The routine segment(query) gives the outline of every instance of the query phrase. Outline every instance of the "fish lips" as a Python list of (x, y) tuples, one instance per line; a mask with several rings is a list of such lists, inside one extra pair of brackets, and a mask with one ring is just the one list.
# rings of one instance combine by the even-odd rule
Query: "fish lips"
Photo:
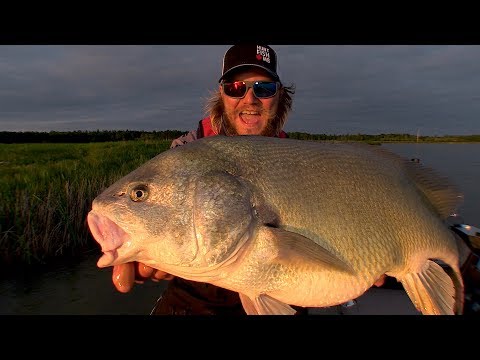
[(118, 225), (107, 217), (99, 214), (93, 211), (90, 211), (87, 216), (87, 222), (93, 237), (101, 247), (101, 249), (104, 254), (97, 262), (97, 267), (103, 267), (112, 266), (115, 260), (118, 256), (117, 249), (130, 240), (130, 236)]

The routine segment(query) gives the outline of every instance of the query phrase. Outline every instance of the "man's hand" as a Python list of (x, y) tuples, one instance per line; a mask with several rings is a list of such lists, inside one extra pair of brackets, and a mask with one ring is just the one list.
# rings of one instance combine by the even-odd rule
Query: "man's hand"
[(374, 286), (379, 287), (383, 286), (386, 280), (387, 277), (384, 273), (379, 279), (375, 281)]
[(115, 287), (120, 293), (127, 293), (132, 289), (135, 283), (142, 283), (149, 278), (154, 281), (167, 280), (171, 280), (174, 276), (167, 273), (156, 269), (139, 262), (130, 262), (114, 266), (112, 276), (112, 280)]

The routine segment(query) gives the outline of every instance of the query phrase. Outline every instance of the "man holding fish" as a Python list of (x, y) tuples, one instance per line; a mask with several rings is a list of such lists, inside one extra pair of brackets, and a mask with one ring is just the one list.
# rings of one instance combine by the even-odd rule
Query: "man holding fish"
[[(229, 136), (242, 135), (259, 135), (271, 137), (286, 138), (287, 136), (283, 129), (292, 108), (292, 96), (295, 92), (295, 85), (287, 86), (282, 83), (277, 73), (277, 56), (275, 51), (268, 45), (240, 44), (229, 48), (223, 59), (223, 66), (218, 88), (207, 102), (207, 116), (199, 122), (198, 129), (190, 132), (173, 141), (171, 147), (177, 147), (204, 137), (214, 136), (220, 134)], [(153, 268), (140, 262), (130, 262), (114, 266), (112, 280), (117, 290), (121, 292), (129, 292), (136, 283), (141, 283), (147, 279), (159, 280), (170, 280), (166, 290), (158, 300), (151, 314), (182, 315), (245, 315), (238, 293), (211, 284), (187, 280)], [(298, 314), (308, 314), (308, 309), (294, 306)], [(374, 285), (381, 286), (385, 280), (385, 274)]]

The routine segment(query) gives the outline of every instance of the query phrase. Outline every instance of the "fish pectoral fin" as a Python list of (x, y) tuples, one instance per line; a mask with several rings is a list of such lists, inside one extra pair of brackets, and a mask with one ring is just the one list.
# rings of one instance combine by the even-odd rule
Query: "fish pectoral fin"
[(262, 231), (268, 232), (275, 241), (278, 252), (275, 262), (287, 265), (291, 265), (295, 263), (299, 263), (303, 265), (324, 266), (343, 272), (354, 273), (350, 265), (323, 247), (312, 240), (300, 234), (282, 229), (269, 227), (265, 227)]
[(451, 278), (439, 264), (429, 259), (420, 273), (410, 273), (400, 280), (409, 297), (417, 309), (425, 315), (455, 315), (455, 289), (454, 284)]
[(239, 296), (243, 307), (247, 315), (259, 315), (254, 303), (248, 296), (241, 293), (239, 293)]
[(261, 294), (253, 300), (246, 295), (241, 293), (239, 294), (242, 305), (247, 315), (293, 315), (297, 312), (291, 306), (285, 303), (273, 298), (270, 296), (265, 294)]

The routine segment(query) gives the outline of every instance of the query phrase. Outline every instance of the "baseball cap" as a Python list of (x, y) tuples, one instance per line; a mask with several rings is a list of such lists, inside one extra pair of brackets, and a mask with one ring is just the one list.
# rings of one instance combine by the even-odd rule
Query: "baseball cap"
[(228, 75), (232, 74), (235, 71), (245, 67), (256, 67), (264, 69), (269, 75), (273, 77), (275, 81), (280, 81), (277, 71), (277, 56), (274, 50), (269, 45), (243, 44), (239, 44), (231, 47), (227, 50), (223, 58), (222, 75), (218, 82), (220, 82)]

